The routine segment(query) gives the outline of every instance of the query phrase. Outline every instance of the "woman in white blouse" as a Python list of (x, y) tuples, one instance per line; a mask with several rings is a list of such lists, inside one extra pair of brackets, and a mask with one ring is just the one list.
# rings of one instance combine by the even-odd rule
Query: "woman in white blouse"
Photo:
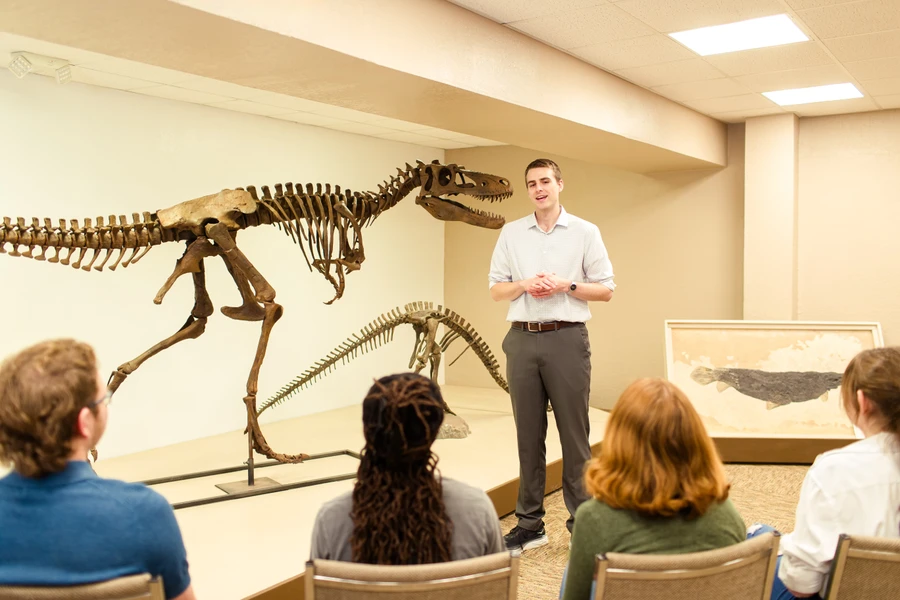
[[(900, 348), (878, 348), (861, 352), (850, 361), (843, 375), (841, 389), (842, 404), (852, 423), (863, 432), (865, 439), (818, 456), (804, 480), (796, 513), (795, 531), (781, 538), (782, 554), (772, 592), (773, 600), (813, 597), (823, 593), (839, 535), (843, 533), (859, 535), (896, 538), (900, 537)], [(772, 529), (764, 526), (752, 526), (750, 536)]]

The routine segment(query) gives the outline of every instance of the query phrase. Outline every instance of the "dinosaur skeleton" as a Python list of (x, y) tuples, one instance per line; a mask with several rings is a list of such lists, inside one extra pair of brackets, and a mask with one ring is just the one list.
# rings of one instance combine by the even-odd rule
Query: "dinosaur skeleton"
[[(409, 363), (409, 368), (419, 373), (430, 363), (430, 378), (436, 380), (442, 355), (456, 339), (463, 338), (467, 344), (465, 351), (472, 348), (499, 386), (505, 391), (509, 391), (506, 381), (500, 373), (500, 367), (489, 347), (469, 323), (458, 314), (440, 305), (436, 307), (430, 302), (414, 302), (405, 305), (403, 309), (397, 308), (380, 316), (338, 346), (327, 355), (283, 387), (260, 407), (257, 416), (261, 415), (265, 410), (278, 405), (329, 373), (340, 364), (344, 364), (361, 354), (373, 350), (392, 340), (396, 329), (403, 324), (411, 324), (417, 337)], [(437, 332), (440, 323), (444, 325), (446, 330), (443, 336), (438, 341)], [(445, 402), (444, 411), (455, 414)]]
[(110, 376), (107, 388), (114, 393), (125, 379), (151, 357), (183, 340), (197, 338), (203, 333), (214, 308), (206, 288), (204, 259), (215, 256), (222, 258), (242, 297), (241, 307), (221, 307), (222, 314), (235, 320), (262, 321), (261, 332), (245, 391), (251, 483), (253, 451), (281, 462), (300, 462), (309, 457), (305, 454), (286, 455), (271, 450), (257, 422), (256, 398), (258, 378), (272, 328), (283, 314), (283, 308), (275, 302), (276, 291), (235, 244), (238, 231), (263, 224), (274, 224), (299, 245), (309, 268), (323, 274), (336, 290), (329, 304), (343, 295), (345, 274), (359, 269), (365, 257), (361, 230), (415, 189), (422, 188), (415, 202), (439, 220), (457, 221), (496, 230), (505, 223), (501, 216), (470, 208), (445, 197), (461, 194), (493, 202), (505, 199), (513, 193), (507, 179), (437, 162), (408, 165), (380, 186), (378, 192), (357, 192), (328, 185), (276, 184), (274, 196), (266, 186), (259, 195), (254, 187), (223, 190), (219, 193), (190, 200), (153, 213), (133, 214), (131, 224), (125, 216), (102, 218), (66, 221), (11, 219), (5, 216), (0, 227), (0, 253), (18, 256), (90, 270), (103, 271), (113, 253), (118, 253), (109, 270), (136, 264), (152, 248), (163, 243), (184, 241), (187, 247), (153, 301), (159, 305), (175, 280), (189, 272), (194, 282), (195, 303), (183, 327), (136, 358), (119, 366)]

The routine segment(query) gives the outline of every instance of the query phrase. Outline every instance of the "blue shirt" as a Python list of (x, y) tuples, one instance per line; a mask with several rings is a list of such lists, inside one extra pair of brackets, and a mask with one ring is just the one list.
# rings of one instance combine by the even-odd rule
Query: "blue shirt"
[(162, 577), (167, 598), (175, 598), (188, 588), (190, 579), (183, 540), (172, 508), (162, 496), (143, 485), (98, 477), (88, 462), (72, 461), (63, 471), (40, 478), (25, 478), (13, 472), (0, 480), (0, 583), (8, 585), (30, 585), (59, 586), (91, 583), (143, 572)]

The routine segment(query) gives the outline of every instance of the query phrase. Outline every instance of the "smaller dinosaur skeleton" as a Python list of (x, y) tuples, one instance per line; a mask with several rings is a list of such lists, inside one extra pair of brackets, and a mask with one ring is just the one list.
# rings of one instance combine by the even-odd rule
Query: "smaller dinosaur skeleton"
[[(466, 351), (471, 347), (503, 391), (509, 392), (507, 383), (501, 374), (499, 364), (488, 346), (472, 326), (456, 313), (440, 305), (436, 307), (430, 302), (413, 302), (405, 305), (402, 310), (398, 307), (387, 313), (383, 314), (361, 329), (359, 334), (354, 334), (323, 358), (286, 385), (260, 407), (257, 416), (269, 408), (276, 406), (329, 373), (340, 364), (345, 364), (359, 354), (373, 350), (392, 340), (397, 327), (404, 324), (411, 324), (416, 334), (416, 340), (408, 367), (419, 373), (430, 363), (430, 377), (436, 381), (442, 355), (456, 339), (463, 338), (467, 343)], [(437, 331), (440, 324), (444, 324), (446, 331), (438, 341)], [(444, 411), (455, 414), (445, 402)]]

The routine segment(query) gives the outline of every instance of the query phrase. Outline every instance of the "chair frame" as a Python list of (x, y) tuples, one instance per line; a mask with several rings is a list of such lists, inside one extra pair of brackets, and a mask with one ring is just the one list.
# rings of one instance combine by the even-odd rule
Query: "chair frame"
[[(519, 569), (520, 551), (509, 552), (510, 560), (507, 566), (491, 570), (450, 577), (417, 581), (392, 581), (352, 579), (321, 575), (316, 573), (316, 560), (307, 561), (305, 577), (305, 600), (314, 600), (316, 585), (333, 589), (352, 590), (361, 591), (367, 589), (376, 588), (378, 592), (390, 593), (427, 592), (438, 589), (443, 590), (470, 586), (476, 583), (505, 579), (510, 581), (507, 600), (516, 600)], [(407, 565), (371, 565), (383, 569), (399, 571), (408, 567)], [(442, 564), (449, 565), (457, 561)]]
[[(106, 595), (96, 597), (118, 600), (138, 600), (142, 599), (153, 600), (166, 600), (162, 579), (157, 576), (151, 578), (146, 572), (124, 576), (110, 580), (92, 583), (67, 586), (21, 585), (0, 585), (0, 598), (27, 598), (37, 600), (67, 597), (60, 594), (78, 591), (88, 595), (92, 588), (100, 588), (112, 582), (127, 579), (141, 577), (150, 577), (147, 582), (147, 594), (114, 596)], [(4, 596), (4, 590), (8, 591), (12, 590), (23, 592), (28, 589), (29, 596)]]
[[(609, 567), (609, 560), (606, 554), (600, 554), (595, 557), (595, 567), (594, 580), (596, 584), (593, 600), (603, 600), (606, 592), (606, 581), (612, 579), (624, 579), (630, 581), (671, 581), (689, 579), (701, 579), (706, 576), (723, 573), (740, 568), (747, 562), (768, 554), (765, 580), (761, 600), (766, 600), (770, 598), (776, 572), (776, 565), (780, 540), (780, 532), (770, 532), (753, 539), (760, 539), (770, 535), (775, 540), (772, 544), (749, 555), (733, 559), (715, 566), (696, 568), (668, 568), (661, 571), (612, 568)], [(692, 559), (717, 550), (687, 554), (645, 555), (641, 558), (658, 559), (662, 561), (677, 563), (680, 557), (690, 556)], [(753, 540), (746, 540), (742, 544)]]
[(870, 559), (889, 562), (900, 562), (900, 553), (895, 552), (853, 548), (851, 543), (856, 540), (861, 540), (867, 542), (877, 542), (878, 538), (862, 536), (852, 536), (848, 534), (840, 534), (828, 578), (825, 591), (822, 596), (824, 600), (833, 600), (837, 597), (848, 557)]

